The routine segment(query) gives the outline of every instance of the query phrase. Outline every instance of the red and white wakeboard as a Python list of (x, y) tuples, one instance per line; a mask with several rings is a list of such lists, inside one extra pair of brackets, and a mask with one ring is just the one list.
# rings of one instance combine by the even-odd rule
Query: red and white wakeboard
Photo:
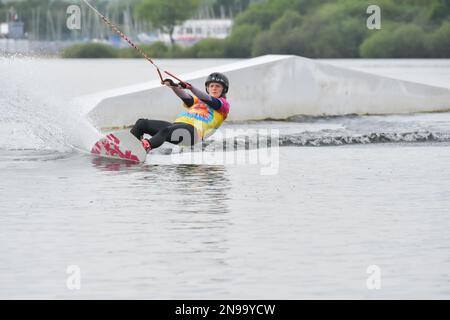
[(91, 150), (91, 154), (102, 157), (117, 159), (119, 159), (141, 163), (145, 161), (147, 154), (140, 141), (128, 131), (122, 131), (120, 132), (110, 133), (95, 143)]

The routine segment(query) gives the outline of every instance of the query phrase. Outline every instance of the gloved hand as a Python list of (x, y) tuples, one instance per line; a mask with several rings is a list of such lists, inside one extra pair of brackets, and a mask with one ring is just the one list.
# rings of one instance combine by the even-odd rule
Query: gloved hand
[(178, 85), (179, 86), (184, 89), (191, 89), (192, 85), (188, 83), (184, 82), (179, 82)]
[(167, 78), (165, 79), (160, 83), (163, 85), (169, 86), (172, 87), (178, 87), (179, 85), (175, 83), (172, 79)]

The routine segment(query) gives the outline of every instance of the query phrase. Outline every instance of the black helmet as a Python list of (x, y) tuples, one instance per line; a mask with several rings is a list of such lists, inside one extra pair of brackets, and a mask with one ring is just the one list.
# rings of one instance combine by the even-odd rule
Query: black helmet
[(207, 93), (208, 91), (208, 85), (212, 82), (214, 82), (222, 84), (224, 88), (222, 94), (226, 94), (228, 92), (229, 86), (229, 81), (227, 77), (223, 74), (221, 73), (215, 72), (211, 74), (210, 74), (206, 80), (205, 82), (205, 86)]

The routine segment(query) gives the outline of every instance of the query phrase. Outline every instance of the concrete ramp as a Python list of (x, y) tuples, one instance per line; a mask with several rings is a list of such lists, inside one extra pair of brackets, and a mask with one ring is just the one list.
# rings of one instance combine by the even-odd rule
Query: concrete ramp
[[(296, 56), (270, 55), (180, 75), (183, 80), (203, 88), (205, 78), (213, 71), (226, 73), (230, 80), (230, 88), (228, 96), (231, 107), (228, 119), (234, 121), (273, 119), (284, 119), (296, 115), (309, 115), (313, 116), (355, 114), (389, 114), (439, 111), (450, 110), (450, 89), (394, 79), (354, 70), (338, 67), (321, 62)], [(122, 127), (132, 125), (138, 118), (147, 118), (173, 121), (178, 113), (182, 111), (181, 100), (173, 94), (169, 88), (161, 86), (158, 80), (82, 97), (83, 105), (88, 106), (87, 115), (98, 128)]]

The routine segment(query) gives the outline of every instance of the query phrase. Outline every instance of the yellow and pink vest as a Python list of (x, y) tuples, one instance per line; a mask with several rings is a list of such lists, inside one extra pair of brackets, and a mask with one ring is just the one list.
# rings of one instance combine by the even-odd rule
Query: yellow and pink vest
[(225, 97), (220, 97), (219, 99), (222, 103), (222, 107), (217, 110), (207, 105), (206, 103), (194, 96), (194, 101), (193, 106), (189, 107), (185, 104), (182, 105), (188, 109), (178, 115), (174, 122), (179, 123), (185, 123), (190, 124), (196, 128), (201, 138), (204, 139), (213, 134), (216, 129), (219, 128), (222, 123), (227, 117), (229, 112), (230, 106)]

